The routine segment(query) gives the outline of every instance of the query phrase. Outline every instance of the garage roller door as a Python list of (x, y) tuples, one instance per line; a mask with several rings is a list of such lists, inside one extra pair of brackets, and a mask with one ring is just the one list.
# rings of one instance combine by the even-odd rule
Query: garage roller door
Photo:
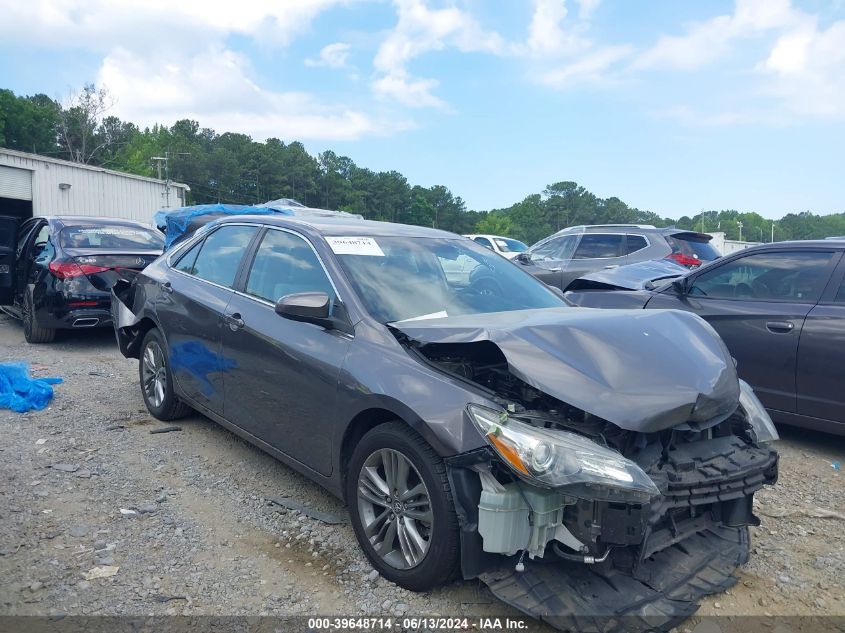
[(24, 200), (32, 200), (32, 172), (28, 170), (4, 166), (0, 166), (0, 197)]

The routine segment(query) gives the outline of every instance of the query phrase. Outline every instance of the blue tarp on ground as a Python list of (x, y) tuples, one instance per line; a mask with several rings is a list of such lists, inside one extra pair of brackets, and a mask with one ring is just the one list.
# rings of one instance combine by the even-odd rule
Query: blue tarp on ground
[(54, 395), (52, 385), (63, 382), (61, 378), (33, 378), (29, 376), (29, 364), (22, 363), (0, 363), (0, 408), (7, 408), (17, 412), (22, 413), (32, 410), (40, 410), (46, 407)]

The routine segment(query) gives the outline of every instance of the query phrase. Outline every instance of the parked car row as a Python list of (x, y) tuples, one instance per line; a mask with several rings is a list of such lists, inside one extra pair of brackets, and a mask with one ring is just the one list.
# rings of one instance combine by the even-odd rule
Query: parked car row
[[(326, 487), (348, 504), (355, 534), (368, 559), (383, 576), (408, 589), (425, 590), (456, 576), (482, 579), (498, 597), (520, 609), (564, 625), (573, 616), (597, 613), (630, 616), (629, 628), (669, 628), (704, 595), (732, 585), (734, 568), (748, 557), (753, 494), (777, 479), (777, 454), (767, 444), (778, 437), (767, 409), (780, 421), (837, 430), (845, 421), (837, 388), (843, 377), (831, 350), (842, 344), (840, 304), (845, 307), (845, 242), (779, 243), (719, 259), (703, 233), (629, 225), (570, 228), (525, 249), (493, 235), (458, 236), (436, 230), (336, 216), (289, 217), (268, 215), (226, 215), (186, 233), (159, 258), (163, 242), (155, 229), (122, 221), (56, 218), (32, 219), (17, 232), (5, 299), (32, 342), (50, 340), (41, 330), (74, 325), (82, 317), (113, 325), (121, 354), (138, 360), (140, 392), (151, 415), (167, 421), (197, 410)], [(550, 606), (536, 601), (538, 593), (573, 597)]]

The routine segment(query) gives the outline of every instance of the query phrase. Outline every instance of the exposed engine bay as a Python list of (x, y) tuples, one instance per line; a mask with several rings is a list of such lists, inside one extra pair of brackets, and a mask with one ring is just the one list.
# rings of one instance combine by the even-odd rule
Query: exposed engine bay
[[(510, 557), (510, 563), (482, 563), (470, 573), (480, 576), (501, 599), (535, 616), (544, 617), (552, 585), (559, 601), (561, 591), (572, 591), (574, 602), (565, 600), (543, 618), (555, 625), (585, 627), (580, 615), (591, 614), (588, 629), (611, 630), (610, 621), (592, 617), (606, 608), (613, 616), (639, 614), (647, 602), (664, 600), (662, 617), (638, 620), (638, 625), (626, 619), (623, 628), (666, 628), (694, 611), (701, 596), (733, 585), (733, 570), (747, 559), (748, 542), (747, 526), (760, 524), (751, 509), (754, 492), (777, 481), (778, 454), (760, 442), (742, 403), (730, 413), (705, 421), (690, 422), (654, 432), (627, 430), (549, 395), (511, 373), (507, 359), (497, 345), (487, 340), (469, 343), (419, 343), (406, 339), (405, 344), (423, 361), (452, 376), (478, 386), (502, 407), (501, 419), (547, 432), (575, 433), (632, 461), (653, 482), (656, 494), (632, 498), (618, 491), (601, 490), (601, 485), (546, 487), (517, 472), (493, 449), (473, 463), (465, 457), (461, 467), (477, 475), (480, 484), (474, 508), (465, 507), (464, 521), (475, 527), (482, 552)], [(577, 599), (585, 590), (596, 596), (608, 594), (608, 576), (620, 576), (636, 584), (607, 596), (607, 604), (596, 606), (595, 600)], [(660, 560), (676, 560), (674, 571), (660, 565)], [(555, 563), (564, 576), (550, 570), (548, 563)], [(699, 578), (706, 568), (709, 580)]]

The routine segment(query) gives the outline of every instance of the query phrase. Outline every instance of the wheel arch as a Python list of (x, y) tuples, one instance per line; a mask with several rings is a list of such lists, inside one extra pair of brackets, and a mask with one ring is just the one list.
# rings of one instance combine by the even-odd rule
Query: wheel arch
[(349, 464), (354, 448), (364, 435), (378, 426), (391, 421), (407, 422), (394, 412), (385, 408), (373, 407), (359, 412), (348, 424), (342, 437), (339, 452), (339, 469), (340, 489), (344, 502), (348, 503), (346, 496), (346, 486)]

